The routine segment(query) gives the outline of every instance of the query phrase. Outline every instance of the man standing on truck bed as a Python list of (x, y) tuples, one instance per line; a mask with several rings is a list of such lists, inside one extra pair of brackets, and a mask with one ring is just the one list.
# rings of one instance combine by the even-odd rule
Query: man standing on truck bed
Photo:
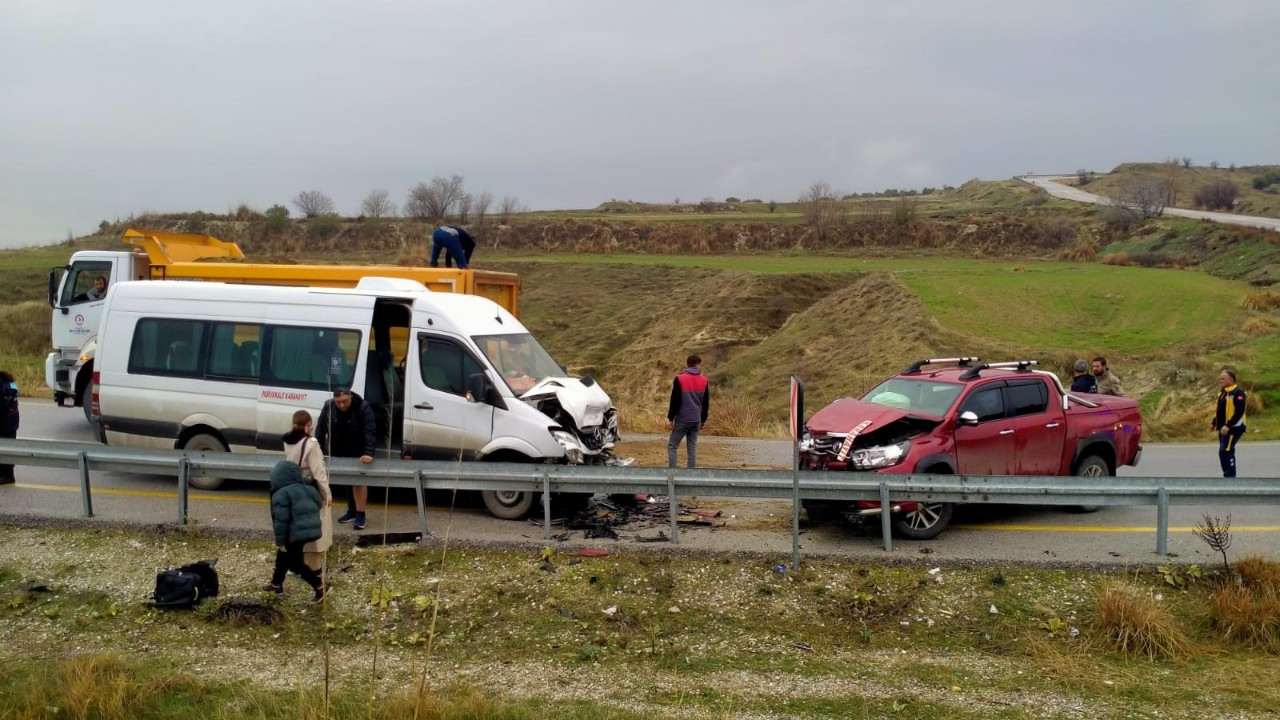
[(467, 269), (475, 246), (475, 239), (460, 226), (440, 226), (435, 229), (432, 235), (432, 249), (430, 260), (430, 267), (438, 267), (439, 255), (442, 249), (446, 251), (448, 256), (455, 260), (460, 269)]
[(709, 382), (700, 369), (701, 357), (692, 353), (686, 360), (687, 367), (674, 378), (668, 410), (668, 424), (671, 431), (668, 446), (668, 467), (675, 468), (677, 449), (682, 438), (686, 439), (687, 464), (689, 468), (696, 468), (696, 451), (698, 432), (706, 425), (709, 408)]
[(1219, 457), (1224, 479), (1236, 477), (1235, 449), (1246, 428), (1246, 393), (1237, 385), (1235, 371), (1225, 369), (1219, 375), (1218, 382), (1221, 389), (1217, 396), (1215, 417), (1213, 423), (1213, 428), (1219, 435)]
[[(358, 457), (363, 464), (372, 463), (376, 442), (375, 420), (371, 407), (347, 387), (339, 387), (334, 390), (332, 399), (326, 401), (320, 413), (316, 434), (320, 446), (329, 457)], [(337, 520), (341, 523), (353, 522), (354, 530), (364, 530), (366, 523), (365, 509), (367, 498), (367, 487), (362, 485), (352, 485), (349, 492), (347, 512)]]

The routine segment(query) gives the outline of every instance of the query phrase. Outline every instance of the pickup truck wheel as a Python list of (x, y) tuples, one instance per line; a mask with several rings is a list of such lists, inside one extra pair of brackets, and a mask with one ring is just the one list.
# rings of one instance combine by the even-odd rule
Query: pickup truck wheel
[[(207, 433), (198, 433), (189, 438), (183, 445), (183, 449), (189, 452), (228, 452), (227, 448), (218, 437)], [(193, 473), (189, 478), (189, 485), (194, 488), (202, 490), (217, 490), (225, 483), (225, 478), (202, 474)]]
[(529, 513), (533, 503), (533, 493), (520, 491), (482, 491), (482, 498), (487, 510), (495, 517), (508, 520), (521, 519)]
[[(1076, 476), (1083, 477), (1108, 477), (1113, 474), (1108, 463), (1099, 456), (1091, 455), (1082, 460), (1077, 468)], [(1071, 511), (1079, 513), (1090, 513), (1097, 512), (1101, 506), (1095, 505), (1081, 505), (1077, 506), (1069, 506)]]
[(916, 510), (897, 514), (892, 517), (891, 525), (895, 535), (905, 539), (926, 540), (936, 537), (948, 526), (952, 518), (954, 507), (952, 503), (918, 503)]

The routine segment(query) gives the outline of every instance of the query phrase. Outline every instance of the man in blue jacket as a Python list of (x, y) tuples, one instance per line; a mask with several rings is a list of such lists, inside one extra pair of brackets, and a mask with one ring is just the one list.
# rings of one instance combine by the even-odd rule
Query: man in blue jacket
[(709, 409), (709, 382), (700, 369), (701, 358), (694, 353), (687, 357), (687, 367), (676, 376), (673, 382), (668, 411), (668, 425), (671, 430), (668, 446), (668, 467), (676, 468), (676, 455), (682, 437), (686, 440), (687, 464), (690, 469), (696, 467), (696, 451), (698, 432), (706, 425)]

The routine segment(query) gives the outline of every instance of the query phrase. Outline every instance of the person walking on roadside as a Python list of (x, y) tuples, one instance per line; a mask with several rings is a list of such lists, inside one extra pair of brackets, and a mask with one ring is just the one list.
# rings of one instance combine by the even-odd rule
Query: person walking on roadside
[(293, 413), (291, 430), (282, 437), (285, 458), (299, 464), (303, 478), (316, 488), (321, 499), (320, 518), (322, 532), (320, 538), (303, 546), (304, 562), (312, 569), (324, 576), (326, 554), (332, 543), (332, 517), (331, 513), (332, 495), (322, 449), (316, 439), (312, 435), (314, 427), (310, 413), (304, 409)]
[(1235, 456), (1236, 446), (1246, 430), (1246, 393), (1238, 386), (1235, 371), (1225, 369), (1219, 374), (1218, 383), (1220, 387), (1216, 402), (1216, 410), (1212, 428), (1218, 434), (1219, 446), (1218, 454), (1224, 478), (1236, 478), (1236, 463)]
[(302, 577), (313, 589), (316, 603), (324, 599), (325, 590), (321, 577), (304, 562), (303, 547), (321, 536), (321, 497), (316, 487), (304, 480), (299, 465), (293, 462), (281, 461), (270, 472), (271, 499), (270, 504), (275, 543), (277, 547), (273, 576), (263, 590), (279, 594), (283, 594), (283, 583), (289, 570)]
[(677, 450), (681, 440), (685, 438), (687, 455), (687, 467), (696, 468), (696, 450), (698, 434), (707, 422), (709, 407), (709, 382), (700, 370), (701, 358), (695, 354), (690, 354), (686, 362), (687, 367), (678, 374), (673, 381), (667, 417), (671, 432), (668, 444), (668, 468), (676, 467)]
[[(19, 425), (20, 420), (18, 398), (18, 386), (13, 375), (5, 371), (0, 371), (0, 438), (15, 439)], [(0, 485), (11, 484), (15, 483), (14, 465), (0, 465)]]
[[(374, 415), (370, 406), (359, 396), (346, 387), (337, 387), (333, 393), (333, 397), (325, 402), (319, 417), (316, 436), (320, 446), (328, 457), (355, 457), (365, 464), (372, 463), (376, 444), (376, 428)], [(354, 530), (363, 530), (367, 524), (365, 510), (368, 492), (367, 487), (362, 485), (352, 485), (349, 492), (347, 513), (338, 518), (338, 523), (353, 523)]]
[(460, 226), (439, 226), (432, 233), (432, 249), (429, 263), (431, 267), (438, 267), (439, 255), (442, 250), (447, 251), (446, 260), (452, 258), (460, 269), (468, 269), (475, 246), (475, 239)]
[(1106, 359), (1101, 356), (1095, 356), (1092, 360), (1092, 371), (1097, 383), (1098, 393), (1103, 395), (1124, 396), (1124, 390), (1119, 380), (1109, 369)]
[(1096, 394), (1099, 392), (1098, 387), (1098, 383), (1094, 375), (1090, 373), (1090, 367), (1082, 358), (1074, 362), (1073, 371), (1073, 379), (1069, 390), (1074, 393), (1089, 393)]

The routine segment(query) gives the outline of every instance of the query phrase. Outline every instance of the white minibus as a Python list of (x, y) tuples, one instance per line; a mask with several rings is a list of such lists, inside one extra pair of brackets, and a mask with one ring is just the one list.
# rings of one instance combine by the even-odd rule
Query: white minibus
[[(475, 296), (431, 292), (413, 280), (365, 277), (355, 289), (260, 286), (181, 281), (120, 282), (109, 289), (103, 312), (92, 407), (104, 443), (125, 446), (237, 452), (280, 451), (294, 410), (307, 408), (315, 417), (335, 387), (350, 387), (372, 405), (378, 422), (379, 446), (392, 458), (612, 464), (618, 417), (609, 397), (591, 377), (571, 378), (516, 318), (491, 300)], [(517, 519), (532, 509), (532, 493), (485, 492), (484, 502), (494, 516)], [(204, 476), (190, 480), (195, 487), (214, 490), (223, 480)]]

